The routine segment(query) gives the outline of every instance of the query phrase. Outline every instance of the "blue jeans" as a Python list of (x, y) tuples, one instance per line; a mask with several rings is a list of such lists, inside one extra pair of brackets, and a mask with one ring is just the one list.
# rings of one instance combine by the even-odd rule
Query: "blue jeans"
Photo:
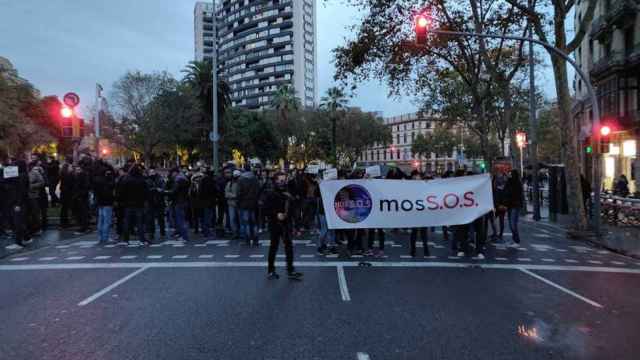
[(211, 236), (212, 235), (211, 231), (213, 219), (214, 217), (215, 209), (207, 207), (203, 209), (201, 223), (202, 235), (207, 238)]
[(326, 216), (322, 214), (318, 214), (318, 221), (320, 230), (319, 231), (319, 247), (325, 246), (328, 242), (331, 246), (335, 246), (335, 240), (334, 231), (328, 229), (328, 226)]
[(97, 228), (100, 242), (108, 242), (112, 223), (113, 206), (102, 206), (98, 208), (98, 219)]
[(256, 230), (255, 211), (250, 209), (238, 209), (240, 222), (240, 236), (248, 242), (253, 240), (257, 240), (256, 235)]
[(176, 231), (183, 239), (187, 241), (189, 240), (189, 236), (186, 224), (186, 205), (182, 204), (178, 204), (180, 205), (175, 205), (175, 215)]
[(519, 233), (518, 228), (519, 215), (520, 209), (518, 208), (509, 208), (508, 211), (509, 226), (511, 230), (512, 234), (512, 238), (514, 242), (519, 243), (520, 243)]
[(228, 206), (228, 213), (229, 217), (228, 217), (230, 225), (231, 231), (232, 232), (234, 236), (239, 236), (238, 221), (238, 211), (236, 207), (232, 206)]

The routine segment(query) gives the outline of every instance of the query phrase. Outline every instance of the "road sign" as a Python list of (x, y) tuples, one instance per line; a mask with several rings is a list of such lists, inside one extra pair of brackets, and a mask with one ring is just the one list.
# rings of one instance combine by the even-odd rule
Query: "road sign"
[(209, 136), (210, 141), (214, 142), (219, 141), (220, 137), (218, 134), (214, 134), (214, 132), (211, 132), (210, 131)]
[(63, 100), (64, 104), (72, 108), (76, 107), (79, 104), (80, 100), (79, 96), (75, 93), (74, 92), (70, 92), (66, 94), (65, 94), (63, 98)]

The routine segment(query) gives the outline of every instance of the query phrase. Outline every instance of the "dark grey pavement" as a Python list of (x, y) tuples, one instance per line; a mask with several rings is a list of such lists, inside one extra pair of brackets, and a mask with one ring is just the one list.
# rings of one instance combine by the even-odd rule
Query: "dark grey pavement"
[[(341, 258), (316, 255), (314, 244), (305, 239), (295, 242), (296, 264), (305, 275), (303, 282), (265, 279), (266, 246), (244, 247), (228, 240), (198, 240), (184, 245), (174, 242), (158, 243), (150, 247), (95, 244), (95, 234), (52, 244), (36, 251), (17, 254), (0, 261), (0, 350), (1, 358), (26, 359), (637, 359), (640, 348), (640, 261), (587, 245), (566, 240), (559, 229), (524, 224), (522, 249), (490, 246), (487, 260), (451, 257), (449, 246), (438, 233), (432, 237), (431, 257), (408, 258), (407, 233), (389, 233), (385, 258)], [(359, 266), (364, 260), (373, 266)]]

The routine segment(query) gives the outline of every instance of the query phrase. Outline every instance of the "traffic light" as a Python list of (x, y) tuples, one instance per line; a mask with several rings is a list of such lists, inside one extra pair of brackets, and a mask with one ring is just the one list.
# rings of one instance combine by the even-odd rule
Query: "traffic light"
[(592, 154), (593, 150), (592, 146), (590, 144), (585, 147), (585, 152), (588, 154)]
[(600, 129), (600, 154), (609, 153), (610, 149), (610, 138), (611, 128), (607, 125), (603, 125)]
[(486, 169), (486, 163), (485, 161), (481, 161), (479, 164), (480, 169), (482, 173), (484, 173)]
[(74, 114), (73, 115), (73, 111), (71, 108), (64, 106), (63, 106), (60, 111), (61, 116), (66, 119), (71, 118)]
[(427, 35), (431, 24), (431, 20), (425, 11), (417, 15), (416, 14), (414, 21), (416, 37), (416, 43), (419, 45), (426, 45), (427, 41)]

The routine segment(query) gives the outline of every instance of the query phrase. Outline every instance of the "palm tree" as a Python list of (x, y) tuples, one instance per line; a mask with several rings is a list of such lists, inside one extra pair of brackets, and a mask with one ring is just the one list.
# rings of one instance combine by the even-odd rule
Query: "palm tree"
[[(195, 92), (203, 109), (203, 120), (207, 120), (211, 118), (213, 105), (212, 92), (212, 63), (209, 61), (191, 61), (182, 71), (185, 75), (182, 81), (186, 84)], [(231, 97), (230, 99), (231, 90), (229, 85), (225, 80), (218, 78), (217, 90), (218, 108), (219, 118), (222, 118), (226, 111), (231, 105)]]
[(285, 169), (288, 169), (288, 146), (289, 138), (292, 132), (290, 122), (290, 116), (291, 112), (296, 111), (300, 108), (300, 101), (295, 95), (295, 90), (292, 86), (286, 85), (282, 85), (276, 91), (271, 102), (271, 107), (278, 112), (278, 125), (279, 131), (282, 137), (282, 145), (284, 153)]
[(337, 167), (337, 154), (336, 131), (336, 122), (340, 112), (347, 108), (348, 103), (348, 99), (343, 90), (337, 87), (332, 87), (327, 90), (327, 94), (321, 98), (321, 102), (320, 107), (330, 112), (330, 118), (332, 122), (332, 155), (334, 159), (334, 166)]

